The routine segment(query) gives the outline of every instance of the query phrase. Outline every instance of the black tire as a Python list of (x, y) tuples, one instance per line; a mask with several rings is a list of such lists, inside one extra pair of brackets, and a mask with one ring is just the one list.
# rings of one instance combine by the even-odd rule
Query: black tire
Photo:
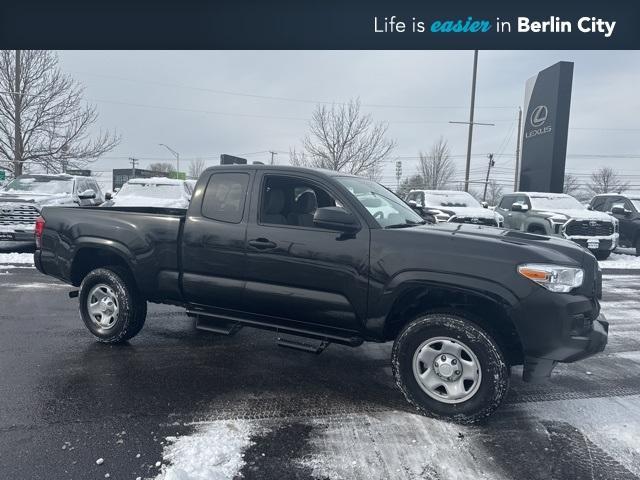
[[(88, 330), (96, 337), (99, 342), (108, 343), (119, 343), (127, 341), (139, 333), (143, 326), (146, 318), (147, 308), (146, 300), (139, 293), (132, 277), (126, 269), (116, 266), (103, 267), (92, 271), (84, 278), (80, 287), (79, 300), (79, 308), (81, 317)], [(92, 318), (88, 309), (87, 300), (92, 289), (98, 285), (105, 285), (113, 291), (117, 300), (118, 310), (117, 317), (112, 325), (107, 328), (101, 327)]]
[[(427, 416), (464, 423), (475, 423), (490, 415), (502, 402), (509, 388), (510, 370), (498, 344), (486, 331), (464, 314), (443, 312), (424, 313), (404, 327), (394, 343), (392, 354), (392, 368), (397, 385), (410, 403), (416, 407), (418, 411)], [(428, 395), (418, 382), (414, 373), (413, 361), (416, 353), (429, 339), (447, 337), (460, 342), (476, 356), (479, 363), (481, 378), (474, 394), (460, 403), (445, 403)]]
[(593, 253), (597, 260), (604, 260), (608, 259), (612, 251), (608, 250), (594, 250)]

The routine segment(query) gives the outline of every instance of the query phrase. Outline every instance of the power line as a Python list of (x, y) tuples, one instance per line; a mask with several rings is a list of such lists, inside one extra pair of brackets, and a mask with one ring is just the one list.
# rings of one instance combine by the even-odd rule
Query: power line
[[(313, 104), (336, 105), (348, 105), (348, 102), (343, 102), (286, 97), (259, 94), (209, 88), (192, 86), (176, 83), (134, 79), (116, 76), (75, 71), (76, 74), (105, 78), (139, 84), (143, 83), (160, 86), (206, 92), (225, 95), (290, 102)], [(361, 103), (361, 106), (369, 108), (421, 109), (467, 109), (469, 106), (433, 105), (417, 105), (395, 104)], [(474, 108), (489, 109), (514, 109), (518, 107), (501, 105), (502, 106), (477, 106)]]

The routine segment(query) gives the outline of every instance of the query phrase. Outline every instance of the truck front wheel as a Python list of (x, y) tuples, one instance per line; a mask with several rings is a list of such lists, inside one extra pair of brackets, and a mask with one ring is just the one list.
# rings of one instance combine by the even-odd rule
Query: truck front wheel
[(510, 370), (497, 342), (484, 329), (461, 314), (436, 312), (421, 315), (404, 328), (395, 341), (392, 354), (392, 369), (398, 386), (409, 402), (425, 415), (465, 423), (477, 422), (491, 414), (502, 402), (508, 390), (510, 377)]
[(123, 268), (114, 266), (92, 270), (83, 280), (80, 288), (79, 299), (79, 308), (81, 317), (87, 328), (100, 342), (109, 343), (118, 343), (126, 341), (135, 336), (142, 329), (146, 316), (146, 302), (138, 291), (131, 275)]

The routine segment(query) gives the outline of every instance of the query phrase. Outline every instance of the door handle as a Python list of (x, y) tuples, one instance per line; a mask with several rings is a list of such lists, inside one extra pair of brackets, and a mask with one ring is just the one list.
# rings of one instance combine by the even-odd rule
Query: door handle
[(276, 243), (272, 242), (265, 238), (256, 238), (258, 239), (249, 240), (248, 243), (251, 246), (258, 249), (264, 250), (269, 249), (273, 249), (277, 247)]

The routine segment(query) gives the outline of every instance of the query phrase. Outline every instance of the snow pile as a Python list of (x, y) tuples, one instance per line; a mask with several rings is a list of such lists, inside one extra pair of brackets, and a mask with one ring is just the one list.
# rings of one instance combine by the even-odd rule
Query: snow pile
[(167, 437), (168, 445), (164, 447), (163, 456), (163, 461), (171, 464), (164, 467), (157, 480), (220, 480), (234, 478), (244, 466), (243, 451), (252, 444), (250, 437), (253, 431), (248, 422), (242, 421), (216, 421), (202, 425), (195, 434), (182, 437)]
[(0, 265), (7, 264), (28, 264), (32, 265), (34, 261), (34, 257), (33, 253), (0, 253)]
[(609, 258), (610, 259), (600, 261), (599, 263), (601, 268), (605, 269), (636, 269), (640, 270), (640, 257), (636, 257), (635, 255), (620, 254), (616, 253), (612, 253)]

